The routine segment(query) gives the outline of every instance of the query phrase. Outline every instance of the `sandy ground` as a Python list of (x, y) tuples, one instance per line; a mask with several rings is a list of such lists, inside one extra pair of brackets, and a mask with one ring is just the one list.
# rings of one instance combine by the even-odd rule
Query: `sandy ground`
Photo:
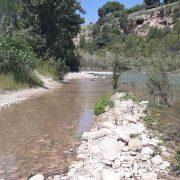
[[(11, 105), (15, 104), (28, 100), (36, 98), (46, 93), (49, 93), (62, 87), (62, 83), (57, 82), (55, 81), (51, 78), (40, 75), (39, 76), (44, 83), (44, 87), (42, 88), (34, 88), (26, 89), (15, 91), (5, 91), (1, 92), (0, 90), (0, 110), (11, 106)], [(65, 77), (65, 81), (68, 81), (74, 79), (81, 79), (85, 78), (85, 79), (89, 78), (93, 78), (94, 76), (90, 74), (83, 72), (79, 73), (70, 73)]]

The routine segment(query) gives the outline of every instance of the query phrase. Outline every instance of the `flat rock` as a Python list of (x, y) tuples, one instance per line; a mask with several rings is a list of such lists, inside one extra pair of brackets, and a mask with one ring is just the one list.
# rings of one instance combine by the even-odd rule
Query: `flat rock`
[(89, 132), (85, 132), (82, 137), (83, 140), (96, 139), (101, 138), (105, 136), (110, 133), (110, 130), (108, 129), (101, 129), (101, 130)]

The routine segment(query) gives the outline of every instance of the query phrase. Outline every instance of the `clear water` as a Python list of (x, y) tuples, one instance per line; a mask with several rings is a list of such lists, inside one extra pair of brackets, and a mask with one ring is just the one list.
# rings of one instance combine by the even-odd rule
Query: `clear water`
[[(66, 172), (70, 163), (74, 158), (74, 153), (66, 153), (71, 147), (76, 145), (75, 137), (79, 137), (79, 134), (90, 129), (92, 123), (93, 109), (95, 102), (97, 98), (111, 91), (111, 80), (109, 75), (106, 79), (98, 78), (94, 81), (88, 80), (82, 80), (72, 81), (70, 84), (64, 85), (62, 89), (51, 94), (43, 96), (35, 100), (17, 105), (0, 112), (0, 178), (5, 178), (9, 180), (22, 179), (32, 173), (43, 173), (46, 175), (51, 175), (62, 172)], [(176, 103), (174, 107), (167, 110), (167, 112), (178, 119), (180, 116), (180, 74), (170, 74), (171, 81), (176, 89)], [(131, 84), (132, 82), (136, 84), (142, 85), (146, 77), (144, 73), (136, 72), (126, 72), (122, 77), (123, 82)], [(166, 117), (167, 122), (174, 123), (179, 125), (180, 121)], [(140, 89), (132, 89), (132, 91), (137, 91)], [(125, 90), (127, 87), (123, 87)]]

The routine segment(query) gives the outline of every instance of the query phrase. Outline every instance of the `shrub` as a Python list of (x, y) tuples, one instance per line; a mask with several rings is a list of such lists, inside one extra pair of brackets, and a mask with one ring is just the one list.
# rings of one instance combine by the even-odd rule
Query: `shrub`
[(155, 39), (161, 39), (165, 37), (168, 33), (168, 30), (164, 29), (159, 29), (155, 27), (151, 27), (149, 30), (147, 38), (148, 40)]
[(150, 62), (150, 66), (148, 71), (147, 74), (148, 77), (147, 82), (147, 90), (149, 94), (150, 100), (151, 105), (155, 105), (160, 106), (158, 105), (171, 106), (172, 104), (172, 92), (171, 87), (167, 74), (167, 66), (165, 63), (165, 59), (164, 61), (163, 57), (154, 57)]
[(35, 73), (33, 72), (38, 62), (38, 59), (36, 55), (32, 50), (28, 43), (24, 40), (24, 38), (18, 35), (16, 36), (8, 37), (4, 36), (4, 38), (1, 34), (0, 39), (0, 69), (1, 73), (8, 74), (12, 74), (16, 82), (24, 84), (24, 83), (31, 87), (34, 86), (43, 86), (43, 81), (39, 80)]
[(104, 97), (99, 98), (96, 103), (95, 106), (94, 112), (96, 116), (101, 114), (105, 112), (105, 108), (108, 104), (108, 100), (109, 101), (107, 97), (104, 96)]
[(69, 69), (67, 65), (66, 66), (65, 61), (63, 61), (60, 59), (59, 58), (56, 64), (56, 73), (57, 75), (59, 80), (62, 81), (64, 77), (64, 75), (68, 73)]
[(12, 73), (17, 81), (26, 81), (26, 79), (30, 74), (36, 67), (38, 60), (35, 54), (29, 46), (27, 42), (22, 38), (18, 36), (14, 37), (6, 37), (0, 36), (0, 71), (5, 74)]

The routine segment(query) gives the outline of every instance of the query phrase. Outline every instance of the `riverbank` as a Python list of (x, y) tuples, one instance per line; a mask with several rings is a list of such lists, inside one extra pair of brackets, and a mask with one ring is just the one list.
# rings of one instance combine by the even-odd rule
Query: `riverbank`
[[(85, 132), (82, 136), (82, 141), (77, 152), (77, 161), (71, 165), (66, 177), (59, 175), (55, 176), (54, 178), (50, 177), (47, 179), (66, 179), (71, 180), (75, 179), (80, 180), (97, 180), (101, 179), (104, 180), (135, 179), (150, 180), (163, 179), (177, 179), (168, 175), (170, 166), (169, 160), (172, 155), (169, 152), (162, 140), (161, 140), (150, 131), (152, 130), (148, 130), (143, 122), (143, 118), (146, 117), (145, 111), (148, 103), (147, 101), (135, 102), (127, 98), (126, 94), (122, 93), (116, 93), (111, 99), (111, 106), (106, 107), (106, 111), (98, 117), (96, 123), (90, 132)], [(40, 175), (43, 180), (43, 176)], [(31, 180), (34, 180), (32, 176)], [(114, 105), (112, 106), (112, 101)]]
[[(42, 81), (44, 85), (44, 87), (34, 88), (25, 89), (14, 91), (4, 91), (0, 92), (0, 110), (4, 108), (8, 107), (15, 104), (21, 103), (21, 102), (33, 99), (50, 92), (60, 89), (62, 87), (62, 83), (55, 81), (52, 78), (41, 75), (39, 75), (39, 77)], [(65, 78), (65, 82), (67, 82), (74, 79), (83, 79), (90, 78), (90, 79), (94, 77), (93, 75), (83, 72), (79, 73), (69, 73)]]

